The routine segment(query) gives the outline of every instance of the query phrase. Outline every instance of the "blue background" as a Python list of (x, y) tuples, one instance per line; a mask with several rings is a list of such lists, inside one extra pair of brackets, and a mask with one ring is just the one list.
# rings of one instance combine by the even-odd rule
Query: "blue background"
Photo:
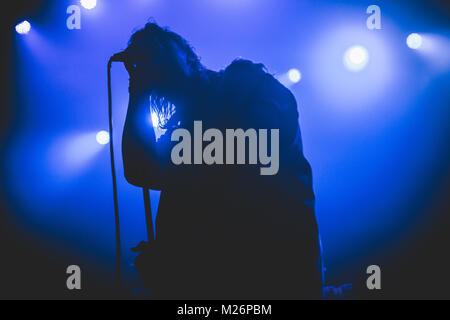
[[(95, 141), (95, 133), (108, 127), (107, 108), (106, 62), (111, 55), (125, 48), (132, 32), (143, 26), (150, 18), (185, 37), (193, 46), (206, 67), (215, 70), (223, 69), (237, 56), (264, 63), (271, 74), (281, 77), (291, 68), (298, 68), (302, 74), (302, 81), (290, 87), (298, 101), (305, 156), (311, 162), (316, 198), (316, 212), (323, 243), (328, 284), (353, 282), (352, 272), (364, 272), (367, 262), (377, 264), (376, 257), (383, 251), (396, 256), (403, 246), (431, 228), (435, 220), (429, 209), (443, 184), (448, 171), (449, 119), (449, 81), (450, 59), (449, 30), (444, 14), (435, 7), (422, 8), (414, 2), (362, 1), (216, 0), (170, 1), (157, 0), (99, 1), (96, 8), (88, 10), (81, 7), (81, 30), (68, 30), (66, 8), (77, 1), (55, 1), (25, 18), (32, 23), (32, 31), (24, 36), (11, 32), (13, 102), (2, 145), (2, 191), (8, 220), (15, 230), (40, 246), (40, 250), (57, 253), (66, 261), (92, 269), (97, 280), (112, 281), (114, 274), (114, 215), (108, 145), (102, 146)], [(128, 184), (123, 177), (120, 140), (128, 99), (128, 76), (122, 65), (114, 64), (112, 70), (113, 110), (120, 214), (122, 233), (124, 278), (127, 289), (134, 291), (142, 288), (132, 264), (134, 255), (129, 249), (146, 238), (143, 203), (140, 189)], [(355, 44), (367, 47), (370, 59), (367, 67), (359, 73), (349, 72), (341, 61), (345, 50)], [(406, 46), (406, 36), (412, 32), (418, 32), (435, 45), (431, 50), (412, 50)], [(368, 30), (366, 8), (372, 4), (381, 5), (382, 30)], [(156, 213), (158, 193), (152, 192), (152, 213)]]

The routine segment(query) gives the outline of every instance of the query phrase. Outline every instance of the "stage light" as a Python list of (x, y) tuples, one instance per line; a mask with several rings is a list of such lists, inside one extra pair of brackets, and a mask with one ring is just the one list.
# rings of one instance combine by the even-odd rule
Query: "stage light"
[(82, 0), (80, 1), (82, 6), (87, 9), (93, 9), (96, 5), (97, 1), (95, 0)]
[(108, 144), (110, 140), (110, 137), (108, 132), (103, 130), (101, 131), (99, 131), (96, 135), (96, 139), (99, 144), (104, 145)]
[(411, 33), (407, 38), (407, 44), (409, 48), (414, 49), (419, 49), (422, 45), (422, 38), (419, 34), (415, 33)]
[(292, 83), (298, 83), (301, 79), (301, 74), (299, 70), (294, 68), (288, 71), (288, 75), (289, 79)]
[(369, 55), (367, 49), (361, 46), (357, 45), (356, 45), (347, 49), (344, 55), (344, 63), (347, 68), (351, 71), (356, 72), (363, 70), (366, 66), (369, 60)]
[(16, 25), (15, 28), (16, 32), (20, 34), (26, 34), (31, 30), (31, 26), (29, 22), (25, 20), (25, 21), (22, 22)]
[(157, 114), (155, 112), (151, 112), (151, 120), (153, 127), (156, 127), (154, 128), (158, 127), (159, 123), (159, 119)]

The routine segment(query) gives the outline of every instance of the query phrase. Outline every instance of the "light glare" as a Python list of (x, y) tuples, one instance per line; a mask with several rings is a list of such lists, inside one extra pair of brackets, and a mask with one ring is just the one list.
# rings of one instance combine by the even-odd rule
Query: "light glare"
[(151, 112), (151, 121), (154, 128), (158, 127), (159, 123), (159, 119), (157, 113), (153, 112)]
[(411, 33), (407, 38), (407, 44), (409, 48), (414, 49), (419, 49), (422, 45), (422, 38), (419, 34), (415, 33)]
[(95, 0), (81, 0), (81, 5), (85, 8), (90, 10), (91, 9), (95, 8), (96, 6), (97, 1)]
[(347, 68), (351, 71), (356, 72), (363, 70), (366, 66), (369, 60), (369, 55), (367, 49), (361, 46), (357, 45), (351, 47), (347, 49), (344, 55), (344, 63)]
[(29, 22), (25, 20), (25, 21), (22, 22), (16, 25), (15, 28), (16, 32), (20, 34), (26, 34), (31, 30), (31, 26)]
[(292, 69), (290, 69), (288, 73), (289, 80), (293, 83), (298, 83), (301, 79), (301, 74), (299, 70), (294, 68)]
[(99, 131), (96, 135), (96, 139), (99, 144), (104, 145), (108, 144), (110, 140), (110, 137), (108, 132), (103, 130), (101, 131)]

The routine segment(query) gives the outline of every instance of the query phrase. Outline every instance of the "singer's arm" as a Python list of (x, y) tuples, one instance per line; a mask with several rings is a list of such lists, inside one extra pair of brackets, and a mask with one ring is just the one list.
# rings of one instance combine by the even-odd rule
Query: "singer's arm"
[(151, 121), (151, 117), (148, 93), (130, 88), (129, 104), (124, 127), (122, 143), (122, 152), (125, 178), (131, 184), (142, 187), (156, 187), (160, 178), (161, 172), (161, 160), (157, 149), (155, 133)]

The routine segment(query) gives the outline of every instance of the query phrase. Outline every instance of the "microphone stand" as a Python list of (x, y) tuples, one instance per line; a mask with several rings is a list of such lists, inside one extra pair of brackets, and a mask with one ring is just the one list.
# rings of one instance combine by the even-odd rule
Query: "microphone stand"
[[(111, 72), (111, 66), (113, 61), (121, 62), (118, 60), (114, 60), (114, 57), (108, 61), (107, 68), (108, 96), (109, 133), (110, 137), (110, 156), (112, 177), (113, 193), (115, 216), (115, 226), (116, 248), (116, 281), (119, 292), (123, 289), (121, 266), (121, 252), (120, 229), (119, 212), (118, 201), (117, 186), (114, 157), (113, 138), (112, 108)], [(154, 240), (154, 232), (149, 191), (149, 188), (142, 188), (144, 201), (145, 212), (147, 232), (148, 241), (149, 243)]]
[(112, 177), (113, 193), (115, 216), (115, 227), (116, 249), (116, 276), (117, 286), (120, 292), (122, 288), (121, 259), (121, 247), (120, 234), (119, 211), (118, 203), (117, 186), (115, 168), (114, 156), (113, 141), (113, 134), (112, 111), (112, 101), (111, 78), (111, 68), (112, 60), (110, 59), (107, 66), (108, 90), (108, 104), (109, 124), (110, 146), (110, 154)]

